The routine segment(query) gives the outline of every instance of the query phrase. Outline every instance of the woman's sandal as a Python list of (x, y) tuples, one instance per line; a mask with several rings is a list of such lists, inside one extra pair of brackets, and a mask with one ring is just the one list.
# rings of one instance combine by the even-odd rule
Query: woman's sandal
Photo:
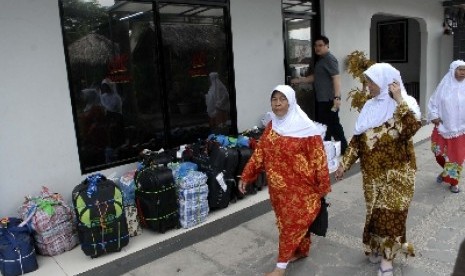
[(437, 183), (441, 184), (443, 181), (442, 173), (441, 173), (437, 176), (436, 181)]
[(452, 186), (450, 186), (450, 191), (453, 193), (459, 193), (460, 191), (459, 187), (456, 185)]
[(378, 270), (378, 276), (393, 276), (393, 269), (392, 267), (385, 270), (384, 271), (381, 267), (381, 265)]

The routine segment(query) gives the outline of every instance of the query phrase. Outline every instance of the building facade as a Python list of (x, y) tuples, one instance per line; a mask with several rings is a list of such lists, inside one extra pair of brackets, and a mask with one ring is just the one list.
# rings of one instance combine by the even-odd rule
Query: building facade
[[(441, 1), (433, 0), (386, 1), (336, 0), (306, 1), (279, 0), (165, 1), (117, 1), (5, 0), (0, 3), (0, 33), (4, 36), (0, 47), (2, 98), (0, 105), (0, 180), (1, 184), (0, 207), (3, 216), (16, 216), (25, 195), (38, 193), (42, 184), (70, 199), (72, 189), (90, 173), (98, 171), (110, 176), (117, 176), (136, 167), (135, 152), (120, 150), (126, 145), (151, 145), (156, 149), (187, 143), (196, 135), (215, 129), (233, 134), (260, 124), (261, 116), (269, 110), (269, 98), (272, 87), (287, 82), (294, 74), (304, 74), (306, 64), (311, 64), (313, 36), (323, 34), (330, 38), (330, 50), (339, 60), (342, 83), (341, 123), (349, 140), (358, 114), (346, 99), (350, 90), (360, 84), (345, 71), (344, 59), (354, 50), (364, 51), (370, 59), (390, 61), (401, 71), (405, 83), (410, 83), (424, 113), (427, 101), (452, 59), (453, 37), (443, 33), (444, 10)], [(111, 82), (109, 94), (117, 93), (120, 99), (110, 99), (108, 103), (116, 103), (114, 128), (106, 131), (115, 131), (120, 141), (89, 142), (89, 137), (99, 137), (98, 131), (86, 136), (88, 124), (82, 121), (83, 114), (92, 108), (92, 93), (99, 91), (101, 97), (105, 78)], [(209, 74), (216, 71), (229, 93), (229, 103), (223, 125), (216, 125), (208, 115), (205, 97), (209, 90)], [(100, 22), (98, 31), (84, 31), (72, 28), (79, 22), (73, 17), (73, 6), (78, 2), (99, 4), (105, 12), (102, 16), (109, 22)], [(389, 26), (402, 27), (400, 54), (390, 55), (380, 49), (378, 42), (387, 38), (380, 35)], [(310, 86), (300, 100), (311, 117), (312, 99)], [(106, 47), (107, 52), (87, 52), (86, 43), (98, 43), (100, 51)], [(303, 37), (292, 33), (295, 29), (307, 32)], [(99, 143), (103, 144), (98, 151), (91, 150)], [(294, 3), (304, 10), (292, 9)]]

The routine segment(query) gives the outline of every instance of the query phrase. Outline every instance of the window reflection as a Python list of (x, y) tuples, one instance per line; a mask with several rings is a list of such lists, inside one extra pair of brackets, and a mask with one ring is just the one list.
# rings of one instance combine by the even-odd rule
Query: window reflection
[[(210, 87), (209, 74), (215, 71), (219, 83), (221, 78), (226, 88), (229, 84), (227, 78), (227, 66), (226, 37), (224, 29), (223, 10), (219, 8), (215, 8), (198, 5), (163, 5), (160, 10), (162, 37), (165, 55), (165, 67), (169, 109), (172, 132), (171, 138), (178, 144), (184, 143), (195, 140), (199, 133), (204, 136), (211, 132), (227, 134), (230, 126), (229, 113), (229, 100), (223, 111), (223, 120), (212, 120), (207, 111), (207, 99), (213, 99), (208, 94)], [(229, 95), (224, 96), (229, 99)]]
[[(228, 134), (231, 127), (230, 113), (228, 51), (224, 20), (224, 8), (204, 5), (172, 4), (154, 2), (110, 1), (60, 0), (62, 11), (62, 22), (68, 65), (68, 72), (75, 119), (82, 172), (89, 172), (134, 160), (143, 148), (154, 150), (192, 142), (213, 132)], [(209, 76), (210, 72), (215, 72), (217, 79), (225, 87), (219, 93), (229, 101), (222, 103), (213, 121), (207, 110), (207, 99), (214, 99)]]
[[(314, 60), (313, 56), (312, 37), (316, 31), (315, 24), (316, 8), (315, 1), (282, 0), (283, 22), (285, 31), (284, 33), (286, 56), (286, 80), (289, 85), (292, 79), (303, 77), (313, 74), (313, 68)], [(294, 86), (298, 103), (310, 118), (314, 118), (315, 110), (315, 101), (312, 84), (303, 82)]]

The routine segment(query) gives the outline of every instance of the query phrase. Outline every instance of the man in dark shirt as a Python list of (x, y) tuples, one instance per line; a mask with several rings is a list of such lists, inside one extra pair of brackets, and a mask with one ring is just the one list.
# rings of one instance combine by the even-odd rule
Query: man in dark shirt
[(341, 103), (340, 84), (340, 77), (337, 59), (329, 52), (329, 39), (324, 36), (320, 36), (315, 39), (314, 46), (315, 52), (318, 57), (314, 70), (314, 73), (304, 78), (295, 79), (291, 80), (291, 84), (296, 84), (304, 82), (313, 82), (316, 95), (316, 99), (317, 103), (316, 108), (316, 121), (326, 125), (327, 129), (326, 133), (325, 140), (331, 140), (331, 136), (335, 141), (341, 141), (341, 152), (343, 153), (347, 147), (347, 143), (342, 126), (340, 122), (338, 114)]

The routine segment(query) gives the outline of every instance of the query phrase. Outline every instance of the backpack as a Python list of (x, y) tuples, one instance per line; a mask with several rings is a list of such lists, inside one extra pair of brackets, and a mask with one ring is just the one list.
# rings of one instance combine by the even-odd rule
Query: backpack
[(121, 248), (127, 245), (129, 241), (129, 236), (125, 214), (123, 208), (123, 202), (122, 193), (119, 187), (112, 181), (101, 174), (95, 174), (89, 176), (73, 189), (72, 198), (75, 212), (78, 222), (78, 231), (81, 248), (85, 254), (93, 258), (111, 252), (119, 252)]

